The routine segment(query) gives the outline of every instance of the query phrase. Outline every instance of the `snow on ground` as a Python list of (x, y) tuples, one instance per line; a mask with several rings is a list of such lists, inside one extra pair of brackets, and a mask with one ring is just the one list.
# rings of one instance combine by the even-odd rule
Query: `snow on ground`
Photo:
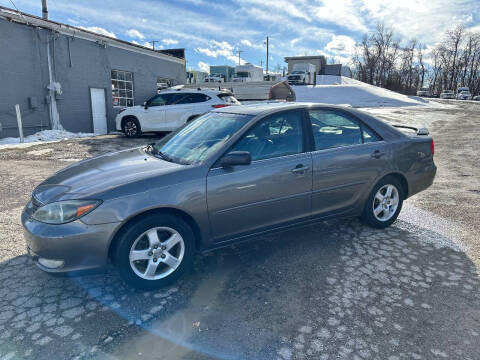
[(31, 135), (24, 137), (24, 143), (20, 143), (20, 138), (12, 138), (12, 137), (0, 139), (0, 149), (8, 148), (13, 147), (26, 147), (34, 145), (41, 143), (46, 143), (58, 141), (65, 139), (77, 138), (88, 137), (96, 136), (98, 134), (90, 133), (74, 133), (63, 130), (44, 130)]
[(426, 99), (414, 96), (408, 96), (346, 77), (327, 75), (319, 75), (317, 78), (317, 85), (296, 86), (292, 86), (296, 94), (296, 102), (314, 102), (330, 104), (348, 104), (355, 107), (410, 106), (438, 106), (430, 102)]

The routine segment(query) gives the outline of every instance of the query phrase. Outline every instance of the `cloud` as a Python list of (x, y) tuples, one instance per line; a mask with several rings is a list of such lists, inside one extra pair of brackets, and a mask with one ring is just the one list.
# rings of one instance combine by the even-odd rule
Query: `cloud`
[(210, 68), (209, 64), (205, 63), (206, 62), (199, 61), (197, 65), (197, 66), (200, 70), (204, 72), (209, 73), (210, 69)]
[[(263, 41), (263, 40), (259, 43), (252, 43), (250, 40), (246, 39), (242, 39), (244, 40), (240, 40), (240, 44), (245, 46), (259, 50), (264, 48)], [(270, 48), (274, 47), (272, 46), (274, 45), (270, 45)]]
[(167, 45), (172, 45), (180, 43), (178, 42), (180, 41), (173, 39), (169, 38), (167, 39), (163, 39), (162, 42)]
[(126, 34), (131, 38), (136, 38), (142, 40), (146, 37), (139, 31), (135, 29), (130, 29), (126, 31)]
[[(196, 48), (195, 51), (197, 52), (213, 58), (222, 57), (227, 59), (232, 62), (236, 62), (238, 59), (234, 52), (234, 46), (229, 43), (225, 41), (221, 41), (211, 40), (210, 43), (210, 47), (204, 48)], [(239, 62), (243, 63), (245, 62), (242, 58)]]
[(101, 27), (95, 26), (84, 27), (86, 26), (80, 26), (80, 28), (102, 35), (109, 36), (109, 37), (116, 38), (116, 36), (114, 33), (107, 30)]
[(252, 44), (249, 40), (243, 39), (244, 40), (240, 40), (240, 42), (242, 45), (249, 46), (250, 46), (251, 48)]
[(325, 50), (332, 53), (337, 54), (345, 54), (349, 55), (354, 53), (355, 45), (356, 44), (355, 40), (348, 36), (344, 35), (333, 35), (331, 41), (325, 45)]

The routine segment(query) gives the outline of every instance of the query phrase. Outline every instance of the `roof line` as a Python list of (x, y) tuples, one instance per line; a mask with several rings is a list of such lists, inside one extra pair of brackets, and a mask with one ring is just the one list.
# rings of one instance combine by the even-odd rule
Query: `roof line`
[(3, 18), (9, 21), (13, 21), (27, 25), (36, 26), (52, 30), (57, 32), (91, 41), (99, 40), (109, 44), (109, 45), (141, 53), (166, 60), (177, 62), (182, 64), (186, 64), (186, 60), (167, 54), (158, 52), (152, 49), (123, 40), (100, 34), (78, 27), (58, 22), (51, 20), (47, 20), (37, 16), (6, 7), (0, 6), (0, 18)]

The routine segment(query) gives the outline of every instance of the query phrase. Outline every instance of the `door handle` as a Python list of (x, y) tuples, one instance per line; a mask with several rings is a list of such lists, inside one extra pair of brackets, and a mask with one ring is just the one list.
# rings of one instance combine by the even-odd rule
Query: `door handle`
[(372, 158), (376, 158), (377, 159), (383, 156), (386, 153), (379, 151), (381, 150), (375, 150), (371, 155)]
[(309, 168), (308, 166), (304, 166), (303, 164), (298, 164), (295, 168), (290, 171), (295, 174), (300, 174), (305, 172), (310, 169)]

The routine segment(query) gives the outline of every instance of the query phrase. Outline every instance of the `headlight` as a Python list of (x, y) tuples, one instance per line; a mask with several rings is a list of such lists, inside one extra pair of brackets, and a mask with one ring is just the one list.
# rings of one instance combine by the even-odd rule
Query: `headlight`
[(97, 200), (66, 200), (47, 204), (39, 208), (33, 213), (32, 218), (38, 221), (50, 224), (61, 224), (73, 221), (89, 213), (101, 204), (101, 201)]

